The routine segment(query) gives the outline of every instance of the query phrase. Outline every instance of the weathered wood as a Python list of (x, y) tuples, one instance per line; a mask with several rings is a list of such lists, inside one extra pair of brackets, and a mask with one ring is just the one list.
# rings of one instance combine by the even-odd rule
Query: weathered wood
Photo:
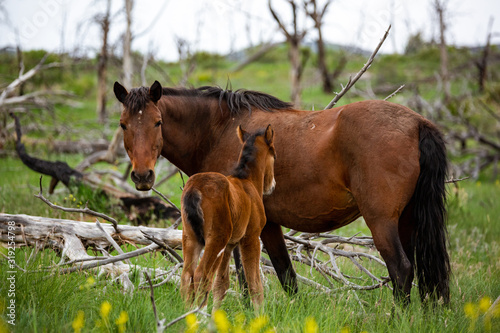
[[(50, 247), (54, 240), (59, 242), (66, 237), (73, 235), (79, 239), (85, 246), (106, 247), (110, 245), (105, 236), (96, 226), (94, 222), (85, 222), (63, 219), (58, 219), (20, 214), (21, 215), (13, 215), (0, 213), (0, 241), (4, 242), (8, 242), (8, 222), (13, 221), (15, 224), (15, 241), (18, 246), (27, 245), (34, 245)], [(174, 249), (180, 249), (181, 245), (182, 231), (165, 228), (157, 228), (138, 226), (120, 225), (121, 234), (116, 234), (112, 224), (102, 224), (102, 226), (113, 238), (120, 245), (127, 243), (142, 245), (147, 245), (152, 244), (152, 241), (145, 237), (143, 232), (156, 238), (162, 241)]]
[[(10, 243), (14, 241), (17, 246), (34, 246), (38, 248), (50, 248), (60, 250), (62, 258), (66, 257), (73, 263), (72, 267), (62, 268), (63, 263), (50, 268), (60, 273), (69, 273), (89, 269), (94, 269), (110, 277), (119, 281), (125, 290), (133, 290), (134, 286), (128, 275), (133, 269), (157, 275), (166, 275), (168, 272), (158, 268), (148, 268), (132, 265), (127, 259), (160, 249), (159, 245), (151, 242), (144, 234), (152, 235), (172, 248), (181, 248), (182, 231), (178, 230), (143, 227), (120, 226), (120, 234), (115, 233), (114, 226), (107, 224), (101, 224), (101, 229), (94, 223), (25, 215), (0, 214), (0, 242)], [(115, 241), (114, 248), (119, 246), (115, 243), (122, 244), (129, 243), (146, 246), (132, 252), (122, 253), (115, 257), (110, 257), (103, 260), (99, 260), (87, 254), (87, 248), (92, 247), (102, 252), (106, 256), (110, 256), (104, 248), (111, 247), (109, 236)], [(178, 283), (178, 277), (170, 273), (169, 280)], [(127, 263), (123, 263), (124, 259)]]

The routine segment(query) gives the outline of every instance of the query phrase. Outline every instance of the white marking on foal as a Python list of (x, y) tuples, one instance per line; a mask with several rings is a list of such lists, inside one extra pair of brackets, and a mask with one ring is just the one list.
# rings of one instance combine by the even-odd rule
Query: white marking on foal
[(139, 110), (139, 115), (138, 120), (141, 125), (142, 121), (141, 123), (141, 117), (143, 113), (143, 111), (141, 110)]

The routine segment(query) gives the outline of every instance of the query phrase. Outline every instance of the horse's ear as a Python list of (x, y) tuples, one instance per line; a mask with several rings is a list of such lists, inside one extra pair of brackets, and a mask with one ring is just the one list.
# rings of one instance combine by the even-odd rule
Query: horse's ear
[(155, 81), (150, 88), (149, 93), (151, 100), (155, 103), (162, 97), (163, 89), (161, 85), (158, 81)]
[(125, 87), (123, 87), (120, 83), (116, 82), (114, 84), (114, 92), (117, 99), (123, 104), (128, 94), (128, 92)]
[(272, 124), (269, 124), (266, 129), (265, 136), (266, 141), (269, 145), (270, 144), (273, 142), (274, 136), (274, 131), (271, 125)]
[(240, 124), (237, 129), (237, 133), (238, 137), (239, 138), (241, 143), (243, 144), (249, 136), (249, 133), (244, 130), (243, 129)]

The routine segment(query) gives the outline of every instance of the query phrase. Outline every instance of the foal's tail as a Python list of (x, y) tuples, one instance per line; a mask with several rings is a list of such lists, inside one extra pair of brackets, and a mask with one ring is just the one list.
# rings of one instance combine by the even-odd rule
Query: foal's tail
[(416, 224), (412, 238), (415, 249), (416, 273), (418, 279), (420, 296), (423, 301), (427, 295), (432, 297), (443, 298), (444, 303), (448, 303), (450, 298), (449, 287), (450, 264), (447, 250), (446, 203), (446, 194), (445, 183), (447, 175), (447, 161), (445, 144), (441, 133), (433, 126), (427, 123), (421, 123), (419, 144), (420, 156), (420, 173), (414, 194), (414, 220)]
[(199, 243), (205, 246), (205, 241), (203, 227), (204, 219), (203, 212), (201, 206), (201, 199), (202, 201), (201, 192), (195, 189), (187, 191), (183, 197), (183, 208), (185, 215), (195, 234)]

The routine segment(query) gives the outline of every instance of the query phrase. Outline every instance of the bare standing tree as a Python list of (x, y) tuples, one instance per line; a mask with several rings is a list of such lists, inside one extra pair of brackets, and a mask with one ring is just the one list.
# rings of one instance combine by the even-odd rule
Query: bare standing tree
[(484, 85), (486, 80), (487, 74), (488, 59), (490, 50), (490, 46), (492, 34), (492, 29), (494, 18), (490, 17), (488, 28), (487, 38), (485, 47), (484, 47), (481, 59), (476, 62), (476, 65), (479, 71), (478, 76), (479, 91), (482, 92), (484, 91)]
[(125, 0), (126, 22), (126, 29), (123, 42), (123, 76), (124, 74), (123, 82), (124, 86), (128, 89), (132, 89), (132, 79), (133, 67), (131, 53), (132, 32), (131, 31), (132, 18), (133, 0)]
[(183, 38), (176, 36), (175, 41), (177, 48), (179, 59), (179, 64), (182, 72), (182, 76), (178, 84), (179, 86), (183, 87), (187, 85), (189, 78), (196, 68), (196, 60), (194, 56), (191, 51), (191, 46), (190, 42)]
[(316, 0), (305, 0), (304, 5), (307, 14), (314, 22), (314, 27), (316, 28), (318, 36), (317, 42), (318, 54), (318, 68), (320, 72), (322, 78), (323, 84), (323, 91), (326, 93), (331, 93), (333, 89), (332, 79), (328, 70), (326, 63), (326, 55), (324, 42), (323, 38), (322, 29), (323, 19), (331, 0), (327, 0), (324, 5), (322, 9), (319, 9)]
[(434, 0), (433, 4), (433, 8), (437, 16), (439, 27), (439, 33), (440, 61), (440, 75), (443, 87), (445, 102), (449, 102), (451, 97), (450, 84), (448, 69), (448, 55), (446, 42), (445, 35), (447, 27), (446, 21), (447, 11), (447, 6), (448, 0)]
[(289, 58), (291, 65), (291, 83), (292, 87), (291, 98), (294, 104), (299, 107), (301, 103), (301, 79), (303, 72), (303, 60), (301, 59), (300, 48), (302, 41), (307, 33), (307, 30), (300, 31), (298, 27), (297, 12), (298, 11), (297, 4), (292, 0), (287, 0), (291, 7), (293, 18), (291, 31), (288, 30), (272, 7), (271, 0), (268, 0), (268, 5), (273, 17), (278, 24), (280, 29), (285, 36), (290, 48), (289, 51)]
[[(124, 35), (123, 48), (123, 57), (122, 61), (123, 77), (123, 82), (124, 86), (128, 89), (132, 89), (132, 79), (133, 67), (131, 53), (132, 32), (131, 31), (133, 0), (125, 0), (126, 24), (126, 30)], [(118, 153), (119, 148), (122, 146), (123, 136), (122, 129), (118, 127), (115, 131), (113, 137), (106, 153), (103, 159), (104, 160), (110, 163), (112, 163), (116, 160)]]
[(108, 53), (108, 38), (111, 21), (111, 0), (107, 0), (106, 6), (106, 10), (104, 14), (100, 14), (95, 17), (95, 21), (100, 25), (102, 33), (102, 42), (101, 51), (98, 56), (97, 73), (98, 80), (97, 99), (97, 116), (100, 123), (105, 123), (107, 118), (106, 102), (107, 100), (106, 94), (107, 84), (107, 75)]

